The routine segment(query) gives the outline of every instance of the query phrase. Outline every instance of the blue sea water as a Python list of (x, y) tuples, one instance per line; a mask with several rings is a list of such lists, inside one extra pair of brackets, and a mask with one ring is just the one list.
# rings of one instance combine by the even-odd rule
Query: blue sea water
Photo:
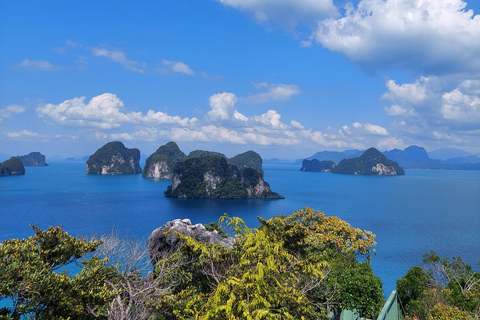
[(12, 238), (23, 238), (33, 235), (30, 223), (42, 229), (60, 225), (72, 235), (106, 234), (115, 231), (140, 239), (146, 239), (154, 229), (162, 226), (167, 221), (178, 218), (189, 218), (194, 223), (206, 223), (216, 221), (224, 213), (240, 217), (251, 227), (259, 226), (257, 217), (270, 218), (279, 214), (287, 215), (306, 206), (324, 211), (326, 215), (337, 216), (349, 222), (352, 226), (373, 232), (377, 237), (376, 255), (371, 259), (374, 273), (382, 279), (386, 297), (395, 287), (395, 281), (403, 276), (410, 267), (422, 264), (422, 255), (433, 250), (443, 257), (459, 256), (478, 270), (480, 255), (480, 171), (407, 170), (405, 176), (387, 177), (336, 175), (325, 173), (299, 172), (299, 165), (264, 165), (265, 178), (273, 190), (285, 196), (285, 200), (186, 200), (165, 198), (163, 194), (171, 180), (154, 181), (137, 175), (102, 176), (85, 174), (85, 163), (75, 162), (53, 162), (47, 167), (26, 167), (26, 175), (0, 178), (0, 241)]

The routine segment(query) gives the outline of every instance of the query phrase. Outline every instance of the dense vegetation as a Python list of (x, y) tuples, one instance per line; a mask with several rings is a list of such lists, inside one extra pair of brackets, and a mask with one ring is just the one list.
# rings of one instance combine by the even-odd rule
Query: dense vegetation
[(122, 142), (114, 141), (106, 144), (95, 152), (87, 161), (87, 174), (101, 174), (103, 165), (109, 167), (106, 173), (115, 173), (126, 174), (141, 173), (142, 171), (139, 165), (140, 155), (140, 151), (136, 148), (130, 149), (126, 148)]
[(336, 167), (332, 169), (332, 173), (339, 174), (347, 174), (370, 175), (378, 175), (379, 172), (371, 169), (377, 166), (377, 164), (381, 164), (395, 171), (396, 175), (404, 175), (405, 171), (395, 162), (390, 160), (375, 148), (370, 148), (363, 153), (362, 156), (350, 159), (344, 159), (338, 163)]
[(20, 175), (24, 175), (25, 174), (25, 170), (24, 166), (19, 158), (15, 157), (11, 157), (11, 158), (7, 160), (0, 164), (0, 176)]
[(152, 165), (159, 163), (165, 163), (166, 169), (165, 167), (166, 172), (162, 175), (166, 178), (171, 178), (175, 164), (184, 160), (186, 157), (185, 153), (180, 150), (178, 146), (175, 142), (168, 142), (167, 144), (163, 145), (156, 150), (156, 152), (149, 156), (146, 161), (142, 174), (143, 177), (148, 177), (148, 173)]
[(467, 264), (459, 257), (455, 257), (451, 260), (447, 258), (442, 259), (433, 251), (429, 254), (424, 254), (424, 261), (425, 265), (423, 268), (418, 266), (412, 267), (403, 278), (397, 281), (397, 291), (407, 314), (408, 319), (428, 320), (433, 319), (445, 320), (449, 319), (458, 320), (480, 319), (480, 273), (473, 271), (471, 266)]
[(43, 155), (39, 152), (32, 152), (27, 155), (17, 157), (20, 159), (24, 166), (48, 166), (45, 162), (45, 156)]
[[(260, 228), (250, 229), (238, 218), (221, 217), (211, 228), (221, 227), (237, 239), (232, 249), (215, 244), (201, 243), (180, 234), (184, 242), (179, 251), (172, 253), (156, 264), (154, 272), (142, 272), (142, 261), (149, 260), (133, 241), (121, 241), (115, 237), (107, 237), (101, 241), (87, 241), (70, 236), (60, 228), (51, 228), (45, 232), (34, 227), (35, 236), (22, 240), (12, 239), (0, 244), (0, 296), (13, 299), (13, 307), (1, 309), (0, 314), (6, 319), (17, 319), (23, 316), (41, 319), (310, 319), (327, 319), (345, 309), (356, 309), (362, 316), (371, 317), (377, 315), (383, 303), (382, 283), (372, 272), (368, 259), (375, 244), (375, 235), (352, 227), (348, 223), (336, 217), (327, 217), (321, 212), (306, 208), (287, 216), (278, 216), (268, 220), (260, 219)], [(61, 267), (78, 261), (82, 271), (73, 276), (61, 271)]]
[[(187, 158), (185, 161), (177, 163), (174, 169), (172, 185), (168, 187), (164, 194), (168, 197), (185, 198), (213, 198), (230, 199), (253, 198), (283, 198), (271, 191), (268, 184), (263, 181), (263, 173), (254, 169), (248, 168), (240, 169), (236, 166), (227, 162), (226, 158), (214, 155), (207, 155), (201, 157)], [(255, 187), (260, 184), (265, 188), (259, 193), (255, 193)]]
[(259, 154), (255, 152), (250, 150), (241, 154), (239, 154), (229, 159), (228, 162), (235, 165), (239, 168), (244, 168), (246, 167), (254, 169), (258, 171), (262, 171), (262, 164), (263, 160)]

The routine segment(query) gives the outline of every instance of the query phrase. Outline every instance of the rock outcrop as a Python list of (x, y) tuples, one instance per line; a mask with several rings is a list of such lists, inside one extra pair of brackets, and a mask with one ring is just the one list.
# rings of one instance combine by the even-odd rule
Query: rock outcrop
[(188, 219), (178, 219), (167, 222), (163, 227), (155, 229), (148, 238), (147, 243), (148, 252), (149, 252), (152, 264), (155, 266), (157, 262), (168, 254), (177, 251), (181, 247), (183, 240), (179, 238), (175, 231), (179, 233), (190, 237), (200, 242), (207, 243), (218, 243), (225, 247), (232, 247), (235, 242), (235, 238), (229, 237), (224, 239), (216, 230), (212, 231), (206, 230), (205, 226), (201, 224), (192, 225), (191, 221)]
[(23, 164), (21, 160), (17, 157), (11, 157), (11, 158), (7, 160), (0, 164), (0, 176), (20, 175), (24, 175), (25, 173), (25, 169)]
[(175, 142), (168, 142), (167, 144), (163, 145), (156, 150), (156, 152), (149, 156), (146, 161), (142, 174), (143, 178), (162, 179), (171, 179), (173, 176), (173, 169), (176, 163), (184, 160), (186, 157), (185, 153), (183, 153)]
[(320, 161), (317, 159), (309, 160), (305, 159), (302, 163), (302, 167), (301, 167), (300, 171), (311, 172), (331, 172), (334, 167), (336, 166), (334, 162), (332, 161)]
[(37, 167), (44, 166), (48, 166), (45, 161), (45, 155), (43, 155), (39, 152), (32, 152), (27, 155), (17, 157), (20, 159), (24, 166), (32, 166)]
[(201, 157), (189, 158), (182, 162), (177, 163), (174, 169), (172, 180), (172, 185), (168, 187), (164, 194), (168, 197), (181, 198), (205, 198), (228, 199), (258, 198), (279, 199), (285, 198), (270, 190), (270, 186), (263, 178), (263, 172), (247, 167), (240, 169), (236, 166), (228, 163), (225, 157), (213, 155), (207, 155)]
[(395, 162), (389, 159), (375, 148), (370, 148), (359, 157), (341, 160), (336, 167), (332, 169), (332, 173), (339, 174), (369, 175), (385, 175), (389, 176), (398, 175), (404, 175), (405, 171)]
[(100, 174), (104, 175), (109, 174), (135, 174), (143, 172), (139, 165), (140, 156), (140, 152), (137, 148), (130, 149), (126, 148), (121, 142), (115, 141), (108, 143), (99, 149), (88, 159), (86, 173), (89, 174)]

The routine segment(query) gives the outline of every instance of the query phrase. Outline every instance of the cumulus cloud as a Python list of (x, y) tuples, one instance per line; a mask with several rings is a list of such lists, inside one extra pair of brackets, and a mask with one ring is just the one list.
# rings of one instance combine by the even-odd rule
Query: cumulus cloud
[(115, 94), (105, 93), (91, 99), (86, 105), (85, 102), (85, 97), (74, 98), (65, 101), (57, 105), (49, 103), (36, 109), (38, 115), (50, 122), (66, 126), (75, 126), (91, 128), (110, 129), (120, 127), (123, 123), (144, 124), (174, 124), (182, 126), (187, 126), (195, 123), (197, 118), (181, 118), (177, 116), (170, 116), (165, 113), (148, 110), (146, 114), (139, 112), (124, 112), (124, 104)]
[(32, 60), (24, 59), (18, 66), (23, 69), (33, 71), (50, 71), (55, 69), (59, 67), (53, 65), (47, 61), (41, 60)]
[(385, 112), (386, 110), (387, 115), (392, 116), (417, 116), (418, 114), (413, 109), (400, 106), (400, 105), (395, 104), (389, 107), (385, 107)]
[[(224, 92), (212, 95), (209, 100), (211, 109), (212, 110), (207, 113), (207, 117), (213, 120), (227, 120), (231, 119), (234, 114), (235, 110), (234, 111), (234, 106), (238, 99), (235, 95), (236, 94)], [(242, 118), (240, 113), (238, 113), (236, 118)]]
[(257, 103), (261, 103), (269, 101), (285, 101), (290, 99), (293, 95), (297, 95), (301, 93), (300, 89), (297, 85), (275, 84), (269, 84), (264, 82), (260, 83), (254, 83), (255, 88), (260, 89), (266, 89), (268, 91), (250, 95), (246, 100)]
[(5, 119), (9, 118), (14, 114), (19, 114), (25, 112), (26, 108), (22, 106), (18, 105), (10, 105), (3, 108), (0, 108), (0, 122), (1, 122)]
[(176, 61), (172, 61), (166, 60), (164, 59), (162, 64), (164, 68), (160, 68), (159, 71), (163, 72), (169, 70), (167, 71), (171, 71), (188, 75), (194, 75), (195, 73), (188, 65), (182, 62)]
[(371, 70), (379, 68), (399, 67), (429, 74), (450, 73), (480, 69), (480, 57), (478, 53), (480, 49), (480, 18), (471, 11), (465, 11), (466, 3), (461, 0), (412, 0), (408, 1), (386, 0), (361, 0), (355, 8), (351, 3), (346, 6), (345, 15), (338, 19), (330, 18), (320, 22), (313, 35), (317, 42), (326, 48), (345, 54), (348, 58)]
[(441, 110), (441, 113), (445, 119), (450, 120), (459, 121), (465, 123), (476, 123), (478, 126), (480, 123), (480, 97), (476, 95), (472, 95), (464, 94), (458, 87), (452, 91), (444, 93), (442, 97), (443, 103)]
[(105, 48), (98, 47), (94, 47), (92, 50), (94, 55), (98, 57), (104, 57), (114, 62), (119, 63), (126, 69), (130, 71), (141, 73), (145, 73), (146, 63), (134, 61), (127, 58), (124, 52), (117, 50), (109, 50)]
[(264, 23), (269, 21), (273, 21), (286, 28), (292, 28), (299, 24), (314, 24), (318, 19), (322, 19), (328, 16), (338, 16), (338, 10), (331, 0), (285, 0), (281, 1), (275, 0), (216, 0), (221, 3), (239, 10), (253, 17), (253, 19), (260, 23)]
[[(389, 135), (388, 131), (384, 128), (378, 125), (376, 125), (368, 123), (363, 124), (358, 122), (356, 122), (351, 125), (356, 129), (358, 129), (358, 133), (370, 134), (375, 135)], [(347, 130), (343, 129), (346, 131), (349, 131)]]

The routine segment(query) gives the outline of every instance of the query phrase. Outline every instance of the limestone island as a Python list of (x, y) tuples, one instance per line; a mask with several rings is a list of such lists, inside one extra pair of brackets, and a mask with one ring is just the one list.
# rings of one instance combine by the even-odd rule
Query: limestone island
[(32, 152), (27, 155), (17, 157), (20, 159), (24, 166), (30, 166), (37, 167), (48, 166), (45, 161), (45, 155), (43, 155), (39, 152)]
[(173, 171), (172, 183), (165, 192), (165, 196), (176, 198), (184, 198), (205, 199), (209, 198), (220, 199), (240, 199), (253, 198), (276, 199), (284, 199), (284, 197), (270, 190), (269, 184), (263, 180), (263, 172), (252, 168), (245, 164), (241, 165), (240, 169), (237, 165), (228, 162), (224, 156), (212, 154), (208, 154), (197, 157), (189, 157), (185, 160), (176, 164)]
[(386, 176), (401, 175), (405, 175), (404, 169), (399, 166), (397, 162), (392, 161), (375, 148), (371, 148), (367, 150), (359, 157), (341, 160), (336, 167), (332, 169), (332, 173), (337, 174), (369, 175), (382, 175)]
[(302, 161), (302, 166), (300, 170), (300, 171), (311, 172), (331, 172), (334, 167), (336, 166), (334, 161), (319, 161), (318, 159), (314, 159), (310, 160), (306, 159)]
[(166, 144), (161, 146), (151, 155), (147, 159), (142, 174), (143, 178), (162, 179), (172, 179), (173, 175), (173, 169), (177, 163), (181, 162), (189, 158), (196, 158), (209, 155), (222, 157), (226, 159), (228, 163), (236, 166), (240, 169), (249, 167), (258, 171), (262, 171), (262, 159), (260, 155), (253, 151), (248, 151), (229, 159), (223, 154), (218, 152), (201, 150), (193, 150), (188, 156), (183, 152), (179, 148), (175, 142), (171, 141)]
[(7, 160), (2, 163), (0, 163), (0, 176), (5, 177), (3, 176), (18, 175), (24, 175), (25, 173), (25, 169), (23, 164), (21, 160), (17, 157), (11, 157), (11, 158)]
[(186, 159), (187, 157), (184, 152), (181, 151), (178, 146), (175, 142), (169, 142), (166, 144), (161, 146), (152, 154), (148, 157), (145, 163), (145, 166), (142, 173), (142, 177), (146, 178), (159, 179), (171, 179), (173, 176), (173, 168), (175, 164)]
[(122, 142), (116, 141), (108, 143), (99, 149), (92, 155), (89, 158), (86, 163), (87, 166), (86, 171), (87, 174), (100, 174), (104, 175), (111, 174), (137, 174), (143, 172), (139, 165), (140, 157), (140, 151), (136, 148), (130, 149), (126, 148)]

